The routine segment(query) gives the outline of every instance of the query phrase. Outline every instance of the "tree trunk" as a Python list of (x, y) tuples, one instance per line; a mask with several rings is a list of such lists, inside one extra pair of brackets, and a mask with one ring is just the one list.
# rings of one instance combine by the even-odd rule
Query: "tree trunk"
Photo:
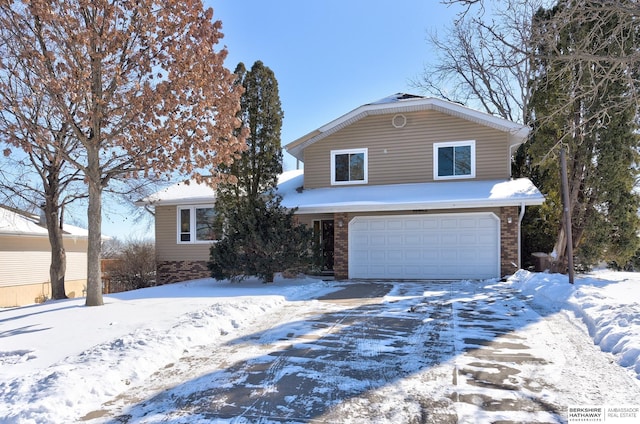
[(87, 273), (87, 289), (86, 306), (99, 306), (103, 305), (102, 286), (100, 265), (101, 247), (101, 203), (102, 187), (100, 170), (98, 165), (99, 161), (97, 149), (93, 156), (89, 151), (89, 164), (87, 172), (89, 192), (88, 203), (88, 230)]
[(567, 242), (566, 231), (565, 233), (564, 222), (559, 231), (554, 248), (555, 257), (553, 261), (552, 270), (554, 272), (566, 273), (567, 261), (566, 252)]
[(47, 195), (44, 210), (46, 218), (46, 223), (51, 250), (51, 261), (49, 270), (51, 287), (51, 293), (52, 299), (66, 299), (65, 281), (66, 267), (66, 252), (64, 247), (62, 229), (59, 220), (58, 208), (56, 200)]
[[(66, 267), (66, 256), (60, 219), (60, 208), (59, 204), (60, 188), (60, 162), (53, 160), (48, 160), (45, 158), (41, 160), (46, 172), (46, 177), (43, 177), (45, 203), (43, 206), (43, 212), (51, 250), (51, 258), (49, 270), (49, 275), (51, 287), (51, 295), (52, 299), (66, 299), (65, 281)], [(36, 163), (33, 159), (31, 163)]]

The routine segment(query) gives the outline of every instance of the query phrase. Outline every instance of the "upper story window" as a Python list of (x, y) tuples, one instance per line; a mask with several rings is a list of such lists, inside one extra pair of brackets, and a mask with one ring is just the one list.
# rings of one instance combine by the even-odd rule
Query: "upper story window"
[(335, 150), (331, 150), (331, 185), (352, 184), (366, 184), (368, 179), (368, 149), (364, 148), (363, 149)]
[(475, 141), (461, 141), (459, 142), (446, 142), (434, 144), (434, 180), (445, 179), (475, 178)]
[(179, 206), (177, 209), (178, 214), (177, 219), (177, 242), (181, 244), (188, 243), (208, 243), (217, 239), (217, 235), (215, 229), (215, 211), (213, 205), (204, 205), (200, 206)]

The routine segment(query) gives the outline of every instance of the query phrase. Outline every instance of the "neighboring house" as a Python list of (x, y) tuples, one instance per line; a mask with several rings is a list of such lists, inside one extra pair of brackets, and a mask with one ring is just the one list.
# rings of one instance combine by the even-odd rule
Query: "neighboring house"
[[(38, 216), (0, 205), (0, 307), (14, 307), (44, 301), (51, 296), (49, 269), (51, 261), (51, 252), (47, 229)], [(66, 252), (66, 265), (65, 288), (68, 297), (84, 296), (87, 276), (87, 257), (88, 235), (87, 230), (69, 225), (63, 225), (63, 241)]]
[[(284, 149), (304, 164), (304, 172), (285, 172), (278, 186), (285, 207), (297, 208), (298, 221), (312, 227), (322, 249), (323, 267), (338, 279), (461, 279), (497, 278), (514, 272), (520, 265), (520, 222), (527, 206), (543, 204), (544, 197), (528, 179), (511, 179), (511, 157), (519, 145), (526, 141), (529, 131), (527, 127), (443, 100), (400, 93), (356, 109), (286, 145)], [(156, 246), (160, 281), (169, 282), (206, 276), (206, 263), (211, 240), (217, 237), (208, 230), (207, 218), (214, 215), (214, 193), (210, 188), (182, 183), (141, 201), (156, 205)]]

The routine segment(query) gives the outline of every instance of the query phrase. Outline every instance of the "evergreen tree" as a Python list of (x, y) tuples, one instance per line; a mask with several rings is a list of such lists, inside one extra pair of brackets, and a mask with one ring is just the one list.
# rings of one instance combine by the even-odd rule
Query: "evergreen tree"
[(270, 198), (264, 197), (253, 199), (246, 197), (237, 203), (237, 207), (227, 215), (227, 233), (224, 238), (212, 246), (209, 267), (212, 277), (219, 279), (241, 279), (248, 276), (258, 276), (266, 282), (272, 282), (276, 271), (299, 271), (310, 264), (311, 252), (311, 231), (305, 226), (295, 224), (294, 210), (288, 210), (281, 205), (278, 195)]
[(254, 199), (275, 188), (277, 184), (278, 177), (282, 172), (281, 126), (284, 115), (281, 106), (277, 81), (272, 70), (264, 65), (261, 61), (256, 61), (248, 72), (243, 63), (239, 63), (234, 72), (237, 77), (236, 84), (242, 85), (244, 92), (241, 98), (241, 109), (239, 115), (244, 127), (249, 133), (246, 139), (246, 148), (230, 166), (221, 168), (221, 173), (227, 177), (227, 183), (220, 185), (217, 191), (217, 199), (222, 201), (222, 205), (233, 205), (233, 202), (245, 196)]
[(278, 177), (282, 172), (281, 128), (283, 117), (276, 78), (273, 71), (257, 60), (248, 72), (241, 62), (236, 68), (237, 84), (242, 84), (244, 91), (241, 100), (240, 118), (248, 132), (246, 139), (246, 148), (230, 166), (220, 168), (226, 182), (218, 186), (216, 197), (216, 208), (218, 225), (224, 235), (222, 240), (212, 246), (209, 267), (214, 278), (230, 278), (235, 279), (253, 275), (261, 277), (267, 282), (273, 281), (274, 272), (304, 267), (309, 264), (312, 239), (310, 232), (306, 228), (296, 224), (292, 210), (288, 210), (280, 205), (281, 198), (276, 195)]
[[(515, 174), (530, 176), (547, 196), (546, 204), (530, 213), (525, 228), (547, 235), (556, 233), (554, 249), (561, 269), (565, 266), (566, 233), (563, 227), (560, 191), (560, 167), (556, 154), (561, 146), (566, 148), (572, 221), (573, 245), (578, 264), (587, 267), (602, 259), (624, 264), (638, 248), (637, 231), (640, 227), (637, 211), (640, 204), (638, 195), (632, 190), (637, 176), (636, 164), (638, 159), (637, 110), (623, 100), (631, 94), (624, 71), (617, 69), (603, 76), (602, 69), (615, 69), (607, 64), (607, 57), (613, 57), (623, 49), (636, 49), (636, 34), (629, 34), (625, 41), (615, 37), (607, 30), (619, 26), (613, 19), (604, 26), (601, 18), (580, 16), (575, 25), (567, 26), (555, 40), (555, 45), (538, 44), (533, 67), (537, 73), (530, 105), (532, 124), (534, 129), (532, 142), (522, 146), (517, 158), (518, 169)], [(599, 63), (586, 62), (570, 67), (564, 66), (563, 56), (570, 54), (574, 45), (598, 33), (600, 38), (592, 42), (602, 51), (604, 44), (609, 51)], [(534, 18), (534, 28), (538, 31), (551, 31), (555, 15), (564, 9), (565, 3), (561, 2), (550, 10), (541, 9)], [(542, 237), (541, 244), (549, 244), (549, 237)], [(598, 13), (598, 8), (588, 7), (589, 13)], [(593, 26), (598, 21), (597, 31)]]

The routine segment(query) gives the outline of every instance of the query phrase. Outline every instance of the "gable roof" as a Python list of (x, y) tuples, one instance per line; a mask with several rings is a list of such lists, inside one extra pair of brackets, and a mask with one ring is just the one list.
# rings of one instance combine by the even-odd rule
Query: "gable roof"
[[(48, 233), (46, 225), (41, 224), (40, 217), (34, 214), (32, 214), (2, 205), (0, 205), (0, 235), (6, 235), (48, 237)], [(71, 225), (63, 224), (63, 236), (80, 237), (87, 237), (89, 232), (85, 229)]]
[(477, 111), (456, 103), (440, 99), (403, 93), (397, 93), (393, 95), (359, 107), (315, 130), (293, 141), (285, 146), (287, 152), (302, 161), (304, 148), (368, 116), (375, 115), (397, 113), (405, 113), (429, 110), (433, 110), (505, 132), (510, 134), (509, 142), (513, 145), (524, 143), (530, 131), (529, 127), (485, 113)]

